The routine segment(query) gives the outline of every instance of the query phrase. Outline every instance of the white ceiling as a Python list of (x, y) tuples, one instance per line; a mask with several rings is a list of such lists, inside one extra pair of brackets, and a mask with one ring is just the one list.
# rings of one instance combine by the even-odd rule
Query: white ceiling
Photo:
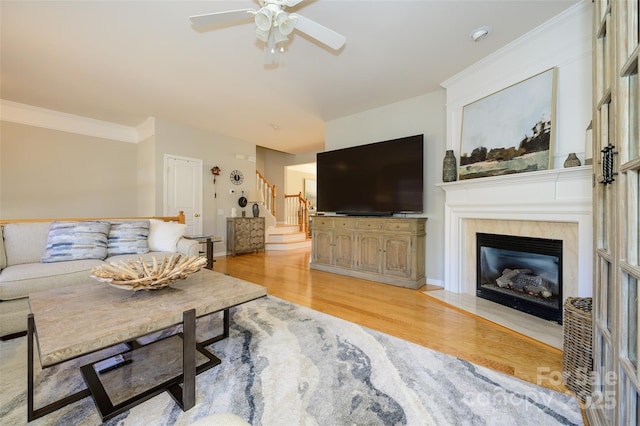
[[(265, 66), (262, 44), (255, 39), (252, 22), (203, 32), (190, 26), (190, 15), (258, 6), (254, 1), (0, 1), (1, 34), (0, 95), (2, 99), (135, 127), (151, 116), (200, 128), (283, 152), (298, 153), (324, 149), (324, 122), (437, 90), (440, 83), (575, 4), (578, 0), (435, 1), (429, 0), (307, 0), (291, 9), (346, 36), (346, 46), (336, 53), (295, 30), (280, 66)], [(479, 26), (490, 26), (493, 32), (481, 42), (473, 42), (468, 35)]]

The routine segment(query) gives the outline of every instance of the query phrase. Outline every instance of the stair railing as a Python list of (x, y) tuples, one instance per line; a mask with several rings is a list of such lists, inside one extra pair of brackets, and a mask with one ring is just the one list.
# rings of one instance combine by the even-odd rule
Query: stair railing
[(275, 218), (276, 214), (276, 186), (270, 184), (262, 174), (256, 169), (256, 181), (257, 189), (263, 193), (264, 197), (264, 202), (265, 206), (271, 213)]
[(285, 223), (291, 225), (299, 225), (299, 231), (305, 233), (305, 235), (309, 235), (309, 201), (302, 196), (302, 193), (294, 195), (285, 195)]

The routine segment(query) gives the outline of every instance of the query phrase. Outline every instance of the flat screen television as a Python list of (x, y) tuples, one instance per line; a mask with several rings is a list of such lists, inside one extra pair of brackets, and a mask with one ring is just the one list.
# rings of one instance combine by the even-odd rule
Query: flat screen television
[(317, 208), (319, 212), (353, 215), (392, 215), (396, 213), (423, 213), (423, 134), (319, 153), (317, 155)]

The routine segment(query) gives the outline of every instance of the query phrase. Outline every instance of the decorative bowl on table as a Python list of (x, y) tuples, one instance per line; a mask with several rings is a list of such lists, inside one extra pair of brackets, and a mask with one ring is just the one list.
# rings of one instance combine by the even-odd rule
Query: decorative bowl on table
[(161, 289), (180, 279), (184, 279), (203, 268), (207, 263), (207, 259), (199, 256), (190, 257), (179, 255), (173, 255), (158, 261), (154, 255), (149, 262), (142, 259), (128, 259), (117, 262), (106, 263), (91, 270), (91, 277), (99, 281), (105, 282), (115, 287), (132, 291)]

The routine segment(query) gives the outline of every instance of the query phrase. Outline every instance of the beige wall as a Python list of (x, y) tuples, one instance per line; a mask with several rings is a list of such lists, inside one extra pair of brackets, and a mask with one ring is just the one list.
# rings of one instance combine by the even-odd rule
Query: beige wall
[(156, 163), (155, 146), (155, 136), (152, 136), (137, 144), (137, 170), (138, 202), (137, 210), (138, 216), (152, 216), (156, 214), (155, 210), (156, 200), (156, 187), (155, 176), (157, 167)]
[[(156, 119), (155, 146), (155, 192), (156, 212), (162, 215), (164, 198), (163, 189), (163, 179), (164, 157), (166, 154), (203, 160), (203, 233), (224, 237), (226, 242), (226, 218), (230, 216), (232, 207), (241, 210), (237, 202), (244, 190), (245, 198), (251, 188), (255, 188), (256, 182), (255, 174), (256, 162), (250, 159), (256, 157), (256, 148), (254, 144), (214, 133), (163, 120)], [(240, 185), (231, 184), (230, 174), (234, 169), (242, 172), (245, 181)], [(217, 177), (215, 187), (211, 170), (214, 165), (220, 167), (222, 173)], [(217, 252), (223, 251), (223, 245), (214, 248)], [(235, 194), (228, 194), (231, 189), (235, 190)]]
[[(0, 219), (24, 218), (109, 217), (164, 215), (163, 175), (165, 154), (199, 159), (203, 161), (203, 233), (226, 237), (226, 220), (233, 207), (240, 209), (237, 202), (244, 190), (246, 196), (250, 188), (255, 187), (256, 153), (254, 144), (162, 120), (155, 120), (155, 134), (137, 144), (121, 142), (2, 121), (0, 123)], [(245, 178), (242, 185), (232, 185), (229, 176), (232, 170), (241, 170)], [(223, 169), (214, 186), (210, 169), (215, 165)], [(214, 249), (218, 252), (224, 252), (224, 243)], [(235, 194), (229, 194), (230, 189), (236, 190)]]
[[(162, 120), (155, 119), (155, 134), (136, 144), (121, 142), (8, 122), (0, 122), (0, 219), (164, 215), (163, 173), (165, 155), (173, 155), (203, 160), (203, 233), (226, 236), (226, 219), (234, 208), (240, 209), (237, 203), (238, 198), (255, 186), (255, 169), (260, 170), (278, 188), (278, 215), (284, 214), (285, 167), (296, 162), (297, 156), (255, 146), (247, 142)], [(232, 185), (229, 176), (232, 170), (240, 170), (245, 178), (242, 185)], [(216, 165), (223, 170), (214, 185), (210, 169)], [(228, 194), (232, 188), (236, 194)], [(215, 250), (223, 251), (222, 245)]]
[(276, 186), (276, 222), (284, 222), (284, 206), (285, 184), (285, 167), (291, 164), (295, 157), (294, 155), (277, 151), (262, 147), (257, 147), (258, 159), (258, 169), (269, 182), (271, 184)]
[(0, 173), (1, 177), (0, 206), (0, 219), (29, 218), (130, 216), (137, 214), (137, 183), (136, 144), (120, 142), (2, 121), (0, 125)]
[[(292, 195), (296, 195), (301, 193), (303, 197), (306, 195), (305, 190), (305, 180), (316, 180), (316, 174), (307, 173), (295, 170), (288, 168), (286, 172), (286, 194)], [(316, 207), (317, 200), (312, 200), (313, 202), (311, 207), (314, 211)]]

